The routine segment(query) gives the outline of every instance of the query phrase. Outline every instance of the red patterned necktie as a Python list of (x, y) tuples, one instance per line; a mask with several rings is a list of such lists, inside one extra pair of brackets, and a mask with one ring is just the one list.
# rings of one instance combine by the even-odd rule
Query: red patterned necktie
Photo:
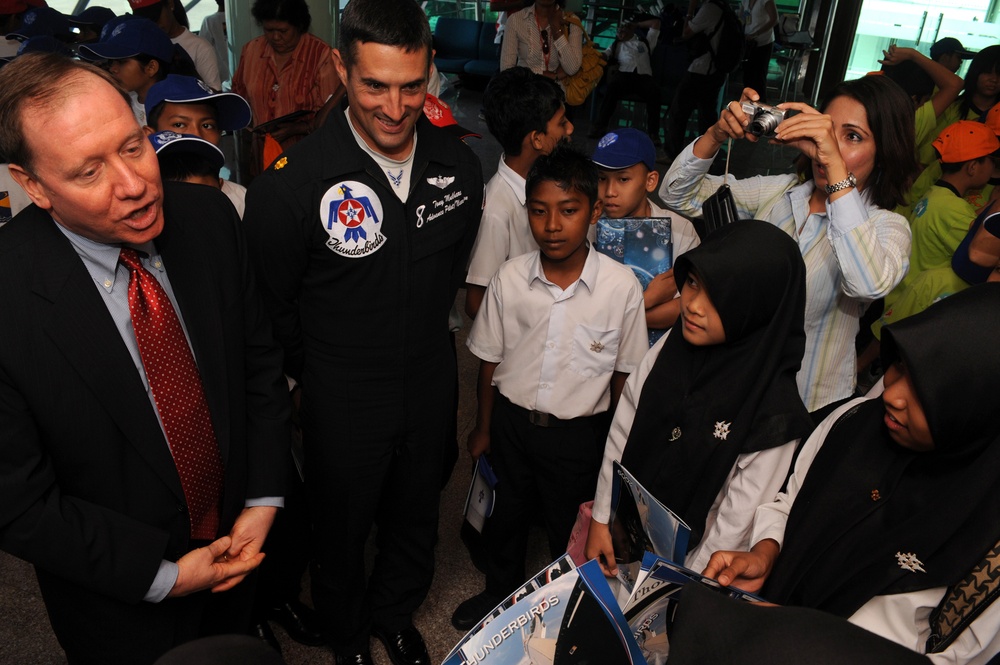
[(199, 372), (177, 315), (165, 291), (159, 283), (142, 265), (137, 250), (122, 248), (118, 261), (132, 272), (128, 288), (129, 309), (140, 355), (181, 482), (189, 513), (192, 539), (214, 540), (218, 533), (223, 482), (223, 466)]

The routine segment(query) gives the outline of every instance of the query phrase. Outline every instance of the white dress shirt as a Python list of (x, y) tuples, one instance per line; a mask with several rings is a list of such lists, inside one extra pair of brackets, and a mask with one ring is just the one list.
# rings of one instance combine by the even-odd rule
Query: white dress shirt
[(480, 227), (471, 253), (466, 281), (470, 284), (486, 287), (501, 265), (509, 259), (539, 249), (532, 235), (526, 209), (525, 179), (507, 165), (502, 154), (496, 174), (486, 184), (484, 204)]
[(544, 277), (539, 252), (532, 252), (506, 262), (491, 281), (467, 342), (468, 349), (483, 361), (498, 363), (492, 382), (504, 396), (518, 406), (551, 414), (563, 420), (605, 412), (610, 406), (610, 382), (614, 371), (629, 373), (635, 369), (648, 347), (641, 285), (632, 271), (590, 248), (580, 278), (564, 290)]

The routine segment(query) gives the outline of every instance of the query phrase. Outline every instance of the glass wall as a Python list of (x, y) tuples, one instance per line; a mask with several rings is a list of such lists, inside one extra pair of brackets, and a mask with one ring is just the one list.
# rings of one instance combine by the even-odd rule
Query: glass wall
[[(956, 37), (968, 50), (977, 51), (987, 46), (1000, 43), (1000, 24), (995, 23), (996, 5), (989, 0), (920, 0), (916, 1), (864, 0), (845, 79), (856, 78), (881, 66), (877, 62), (882, 56), (882, 51), (892, 44), (916, 48), (926, 55), (934, 42), (945, 37)], [(958, 74), (963, 75), (966, 62)]]

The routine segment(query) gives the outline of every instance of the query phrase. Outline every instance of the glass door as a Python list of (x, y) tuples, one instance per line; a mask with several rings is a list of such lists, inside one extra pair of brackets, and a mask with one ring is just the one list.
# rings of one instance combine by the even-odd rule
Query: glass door
[[(845, 80), (853, 79), (880, 68), (878, 61), (882, 56), (882, 51), (892, 44), (916, 48), (926, 55), (934, 42), (945, 37), (956, 37), (967, 50), (978, 51), (984, 47), (1000, 43), (1000, 25), (994, 22), (996, 7), (992, 0), (933, 0), (900, 1), (894, 0), (864, 0), (860, 14)], [(958, 75), (963, 75), (968, 64), (966, 60)]]

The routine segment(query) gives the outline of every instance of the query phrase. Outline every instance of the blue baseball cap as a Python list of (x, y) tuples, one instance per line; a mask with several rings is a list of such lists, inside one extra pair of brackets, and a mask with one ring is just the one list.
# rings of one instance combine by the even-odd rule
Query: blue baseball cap
[(32, 37), (45, 35), (71, 39), (73, 35), (71, 26), (68, 17), (56, 10), (47, 6), (33, 8), (23, 13), (21, 26), (7, 35), (8, 40), (13, 40), (23, 41)]
[(98, 42), (107, 42), (110, 38), (112, 33), (118, 25), (139, 18), (131, 14), (124, 14), (110, 19), (102, 26)]
[(609, 170), (617, 170), (627, 168), (639, 163), (645, 164), (650, 171), (655, 170), (656, 156), (656, 149), (651, 139), (645, 132), (632, 128), (622, 128), (607, 133), (600, 139), (591, 159), (598, 167)]
[(117, 60), (143, 55), (151, 56), (165, 62), (173, 61), (174, 46), (164, 31), (155, 23), (146, 19), (134, 19), (121, 22), (112, 29), (105, 41), (79, 46), (79, 53), (82, 58), (89, 60)]
[(110, 8), (99, 6), (91, 6), (77, 14), (68, 18), (70, 22), (75, 24), (102, 27), (110, 20), (116, 18), (116, 14)]
[(247, 127), (251, 120), (251, 109), (246, 100), (236, 93), (228, 92), (216, 92), (201, 80), (193, 77), (172, 74), (152, 86), (147, 93), (144, 106), (148, 116), (159, 104), (166, 102), (177, 103), (210, 103), (216, 108), (219, 128), (224, 131), (235, 131)]
[(163, 131), (152, 134), (148, 137), (158, 157), (175, 154), (190, 153), (206, 158), (213, 167), (221, 169), (225, 162), (224, 154), (217, 146), (195, 135), (177, 133), (170, 131)]
[(52, 36), (48, 35), (41, 35), (27, 39), (21, 43), (15, 56), (0, 58), (0, 63), (7, 63), (22, 55), (39, 52), (46, 53), (59, 53), (68, 57), (75, 56), (68, 45)]

